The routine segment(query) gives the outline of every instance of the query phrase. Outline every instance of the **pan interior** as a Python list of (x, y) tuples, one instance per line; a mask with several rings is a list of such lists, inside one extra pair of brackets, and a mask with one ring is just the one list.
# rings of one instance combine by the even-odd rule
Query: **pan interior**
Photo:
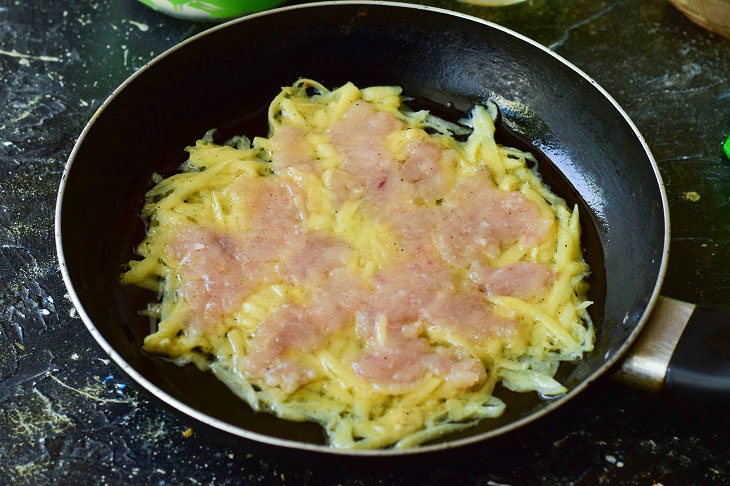
[[(399, 85), (419, 103), (430, 103), (437, 114), (449, 118), (491, 98), (502, 112), (497, 134), (498, 142), (534, 152), (545, 181), (571, 205), (578, 204), (583, 228), (584, 254), (594, 273), (590, 276), (592, 313), (598, 329), (596, 349), (584, 362), (560, 370), (562, 380), (573, 389), (602, 371), (606, 360), (619, 350), (643, 314), (659, 276), (665, 232), (660, 188), (645, 150), (629, 124), (605, 96), (569, 67), (535, 46), (501, 30), (464, 18), (427, 10), (372, 4), (336, 4), (304, 7), (246, 19), (214, 31), (176, 49), (137, 76), (110, 101), (78, 146), (66, 183), (61, 212), (60, 238), (71, 284), (86, 313), (106, 341), (142, 376), (172, 397), (208, 415), (249, 431), (311, 444), (324, 444), (324, 435), (316, 424), (284, 422), (269, 415), (254, 413), (214, 377), (191, 367), (181, 368), (140, 351), (143, 339), (150, 331), (150, 321), (137, 313), (156, 295), (118, 283), (123, 264), (133, 257), (132, 248), (143, 238), (144, 226), (138, 215), (153, 172), (169, 174), (186, 158), (183, 149), (210, 128), (218, 127), (223, 134), (266, 135), (265, 107), (281, 87), (305, 75), (333, 88), (351, 80), (358, 85)], [(539, 411), (553, 403), (529, 394), (499, 392), (508, 402), (508, 410), (500, 419), (486, 421), (461, 435), (471, 435), (489, 431)]]

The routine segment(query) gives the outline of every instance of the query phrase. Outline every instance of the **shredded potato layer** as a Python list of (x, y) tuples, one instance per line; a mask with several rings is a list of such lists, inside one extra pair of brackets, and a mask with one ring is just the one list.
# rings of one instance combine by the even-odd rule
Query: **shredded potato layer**
[[(494, 143), (496, 106), (478, 106), (458, 125), (404, 106), (399, 87), (382, 86), (359, 89), (350, 82), (333, 91), (312, 80), (301, 79), (282, 90), (269, 106), (269, 138), (236, 137), (222, 145), (213, 144), (213, 132), (187, 149), (190, 155), (178, 174), (165, 178), (156, 175), (142, 211), (149, 227), (136, 251), (142, 259), (131, 261), (121, 281), (158, 292), (160, 299), (143, 311), (157, 322), (156, 331), (145, 339), (144, 350), (212, 372), (256, 411), (267, 411), (285, 419), (321, 423), (333, 448), (409, 448), (503, 413), (506, 404), (492, 394), (498, 383), (516, 392), (536, 392), (548, 398), (568, 391), (554, 377), (561, 361), (576, 361), (593, 349), (594, 333), (586, 301), (588, 266), (582, 258), (578, 207), (571, 209), (543, 183), (531, 154)], [(357, 142), (361, 134), (346, 131), (357, 119), (383, 132), (382, 146)], [(523, 218), (507, 223), (485, 219), (468, 228), (468, 203), (477, 211), (504, 211), (505, 218)], [(420, 283), (400, 284), (398, 268), (410, 269), (429, 264), (421, 273), (434, 291), (429, 295)], [(465, 323), (472, 315), (489, 316), (490, 324)], [(385, 155), (390, 164), (355, 169)], [(423, 307), (414, 319), (401, 301)], [(404, 200), (411, 214), (388, 204)], [(340, 307), (320, 307), (327, 296)], [(522, 227), (533, 219), (540, 227)], [(407, 300), (393, 301), (400, 291)], [(310, 239), (296, 247), (297, 237)], [(254, 259), (254, 250), (267, 256)], [(295, 221), (291, 231), (285, 218)]]

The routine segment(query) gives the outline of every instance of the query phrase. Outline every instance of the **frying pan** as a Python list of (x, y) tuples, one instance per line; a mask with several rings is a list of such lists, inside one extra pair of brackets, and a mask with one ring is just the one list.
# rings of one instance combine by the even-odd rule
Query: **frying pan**
[[(703, 343), (714, 341), (707, 333), (725, 333), (721, 314), (696, 309), (693, 305), (658, 297), (667, 262), (669, 229), (666, 195), (655, 161), (634, 124), (612, 98), (584, 73), (552, 52), (521, 35), (482, 20), (439, 9), (384, 2), (328, 2), (279, 9), (233, 21), (193, 37), (155, 59), (122, 84), (90, 120), (73, 149), (60, 184), (56, 215), (56, 241), (62, 273), (73, 301), (90, 332), (121, 369), (161, 403), (188, 416), (200, 426), (234, 440), (323, 453), (383, 457), (443, 450), (499, 436), (541, 417), (572, 398), (624, 357), (621, 374), (625, 380), (650, 388), (695, 386), (695, 393), (725, 394), (730, 370), (721, 350), (713, 354)], [(122, 265), (133, 257), (132, 248), (143, 238), (144, 226), (138, 215), (153, 172), (171, 174), (186, 157), (182, 149), (214, 126), (224, 134), (266, 135), (266, 107), (279, 89), (302, 76), (313, 78), (333, 88), (351, 80), (358, 85), (400, 85), (416, 107), (427, 106), (448, 119), (490, 99), (500, 107), (497, 141), (532, 151), (547, 183), (570, 204), (579, 204), (585, 257), (591, 266), (591, 312), (597, 327), (596, 349), (580, 363), (559, 369), (559, 378), (570, 390), (560, 398), (542, 401), (533, 394), (513, 394), (501, 388), (495, 392), (509, 403), (504, 416), (411, 450), (349, 451), (329, 449), (317, 424), (287, 422), (251, 410), (211, 375), (190, 367), (180, 368), (140, 350), (151, 323), (137, 312), (156, 296), (140, 289), (120, 285)], [(626, 355), (657, 303), (653, 321), (631, 354)]]

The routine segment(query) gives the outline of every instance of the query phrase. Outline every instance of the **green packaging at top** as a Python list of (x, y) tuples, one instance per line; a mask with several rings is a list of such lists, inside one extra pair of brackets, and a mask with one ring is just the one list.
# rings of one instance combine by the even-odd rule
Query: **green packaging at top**
[(286, 0), (138, 0), (142, 3), (156, 10), (169, 15), (192, 20), (223, 21), (249, 13), (265, 10), (277, 6)]

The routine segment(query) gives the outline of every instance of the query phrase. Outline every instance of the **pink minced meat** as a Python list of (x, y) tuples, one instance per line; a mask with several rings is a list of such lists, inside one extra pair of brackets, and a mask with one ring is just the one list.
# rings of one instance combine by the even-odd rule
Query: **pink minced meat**
[(376, 111), (367, 103), (359, 101), (354, 103), (330, 131), (332, 142), (338, 151), (343, 154), (344, 160), (340, 168), (348, 173), (355, 184), (370, 191), (382, 188), (389, 173), (393, 172), (398, 166), (393, 154), (387, 149), (386, 142), (387, 135), (401, 128), (402, 123), (387, 113)]
[(455, 164), (458, 160), (458, 154), (453, 150), (444, 150), (433, 142), (420, 141), (411, 143), (408, 147), (408, 155), (403, 164), (401, 171), (404, 179), (414, 185), (416, 190), (416, 197), (427, 202), (434, 202), (442, 197), (447, 189), (447, 183), (444, 173), (444, 166)]
[[(507, 338), (519, 330), (517, 321), (494, 314), (485, 296), (504, 295), (533, 299), (546, 293), (555, 278), (549, 266), (522, 262), (501, 268), (491, 268), (481, 263), (515, 242), (533, 248), (552, 231), (553, 221), (542, 216), (538, 208), (520, 193), (498, 191), (487, 171), (451, 188), (443, 169), (457, 162), (459, 155), (429, 140), (414, 141), (406, 147), (406, 159), (399, 162), (387, 148), (386, 137), (403, 126), (399, 120), (362, 102), (355, 102), (329, 132), (330, 139), (343, 158), (342, 164), (333, 170), (329, 182), (339, 204), (352, 195), (363, 198), (361, 209), (367, 216), (387, 226), (398, 242), (392, 264), (375, 273), (371, 283), (352, 272), (347, 265), (354, 255), (346, 243), (324, 232), (307, 229), (296, 201), (305, 196), (296, 185), (276, 176), (263, 178), (255, 185), (236, 183), (230, 189), (250, 207), (247, 230), (234, 235), (192, 225), (182, 228), (168, 243), (168, 253), (180, 262), (181, 292), (192, 308), (187, 326), (194, 332), (213, 332), (220, 318), (238, 309), (245, 298), (264, 284), (281, 282), (315, 287), (306, 304), (284, 304), (257, 327), (243, 364), (244, 373), (290, 392), (315, 378), (315, 372), (297, 360), (297, 354), (313, 352), (326, 346), (332, 336), (353, 325), (363, 350), (351, 365), (355, 373), (386, 393), (403, 393), (418, 385), (426, 376), (437, 375), (456, 388), (472, 387), (486, 379), (483, 364), (460, 346), (433, 347), (425, 337), (433, 329), (474, 342), (492, 338)], [(319, 173), (301, 130), (281, 126), (272, 137), (273, 165)], [(470, 280), (457, 285), (454, 269), (469, 275)]]
[(553, 220), (544, 218), (536, 207), (520, 192), (504, 192), (493, 186), (490, 178), (485, 175), (459, 184), (455, 189), (455, 196), (446, 201), (437, 212), (437, 228), (432, 240), (445, 260), (456, 266), (468, 265), (473, 261), (479, 260), (481, 255), (496, 256), (501, 249), (518, 242), (527, 247), (533, 247), (548, 234), (553, 225)]
[(554, 281), (555, 277), (554, 273), (548, 265), (530, 262), (518, 262), (508, 266), (497, 268), (490, 267), (474, 261), (470, 269), (470, 278), (489, 296), (510, 296), (525, 299), (533, 299), (546, 293)]

